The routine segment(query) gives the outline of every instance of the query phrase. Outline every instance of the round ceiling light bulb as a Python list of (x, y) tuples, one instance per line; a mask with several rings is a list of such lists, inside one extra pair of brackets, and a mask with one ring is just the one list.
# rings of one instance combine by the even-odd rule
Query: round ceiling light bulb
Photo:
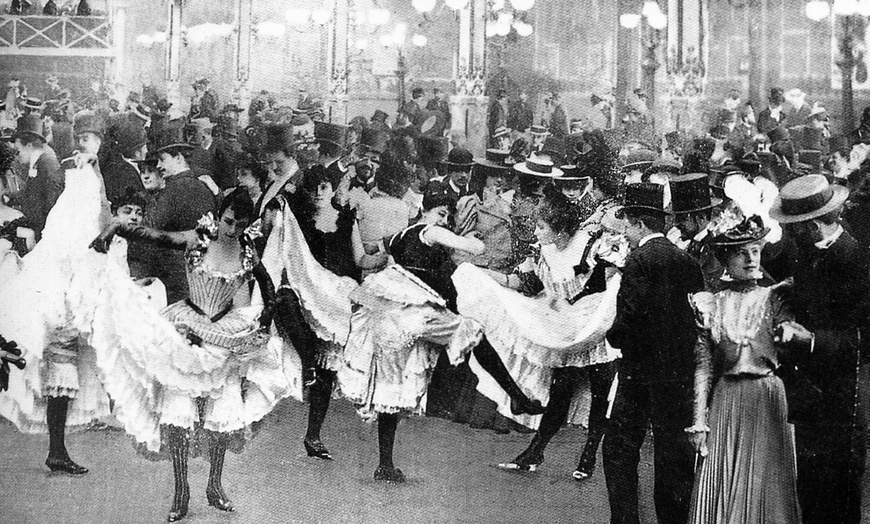
[(468, 4), (468, 0), (445, 0), (445, 4), (451, 9), (456, 10), (460, 10), (465, 8)]
[(806, 16), (812, 20), (818, 22), (828, 17), (830, 13), (830, 4), (825, 0), (810, 0), (805, 7)]
[(412, 5), (418, 12), (423, 13), (429, 12), (433, 10), (436, 6), (437, 0), (412, 0)]
[(641, 20), (641, 15), (634, 13), (628, 13), (620, 15), (620, 24), (623, 28), (632, 29), (638, 26)]
[(426, 46), (428, 43), (428, 39), (425, 35), (419, 34), (415, 34), (412, 38), (412, 42), (415, 46), (422, 47)]
[(519, 11), (526, 11), (530, 9), (534, 6), (535, 0), (511, 0), (511, 4), (513, 8)]

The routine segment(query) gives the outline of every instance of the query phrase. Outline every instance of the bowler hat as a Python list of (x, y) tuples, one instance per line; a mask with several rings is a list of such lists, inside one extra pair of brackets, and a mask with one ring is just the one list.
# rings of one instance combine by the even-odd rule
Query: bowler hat
[(448, 154), (445, 162), (444, 163), (450, 170), (459, 171), (466, 171), (470, 170), (474, 163), (473, 155), (470, 150), (463, 147), (454, 147)]
[(781, 189), (770, 211), (771, 217), (781, 223), (794, 223), (806, 221), (823, 216), (839, 208), (847, 200), (849, 193), (848, 189), (840, 185), (831, 185), (825, 176), (818, 174), (811, 174), (796, 178), (786, 183)]
[(32, 113), (18, 118), (16, 130), (14, 136), (16, 138), (23, 136), (32, 136), (45, 141), (43, 120), (37, 115)]
[(674, 214), (687, 213), (712, 209), (722, 203), (721, 198), (711, 198), (709, 176), (704, 173), (692, 173), (671, 177), (669, 182), (671, 193), (672, 209)]
[(664, 185), (648, 182), (640, 182), (642, 183), (628, 184), (625, 187), (624, 205), (621, 208), (622, 211), (631, 210), (650, 211), (663, 215), (668, 213), (664, 208)]
[(91, 133), (97, 135), (102, 138), (105, 134), (105, 122), (98, 114), (90, 110), (84, 110), (75, 114), (73, 123), (74, 133), (77, 136), (87, 133)]
[(346, 149), (347, 141), (347, 136), (349, 127), (341, 125), (317, 121), (314, 121), (314, 134), (317, 142), (334, 144), (342, 149)]
[(359, 144), (367, 151), (373, 151), (381, 154), (385, 152), (387, 147), (387, 143), (389, 139), (389, 135), (387, 132), (372, 128), (364, 128), (362, 131)]

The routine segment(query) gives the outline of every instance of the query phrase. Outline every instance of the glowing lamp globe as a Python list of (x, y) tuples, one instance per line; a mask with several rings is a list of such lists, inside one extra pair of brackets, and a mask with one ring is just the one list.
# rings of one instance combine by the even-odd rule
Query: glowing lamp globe
[(437, 0), (412, 0), (412, 5), (418, 12), (423, 13), (429, 12), (433, 10), (436, 6)]
[(447, 7), (451, 9), (456, 10), (464, 9), (468, 4), (468, 0), (444, 0)]
[(419, 34), (415, 34), (412, 38), (412, 42), (415, 46), (422, 47), (426, 46), (428, 42), (428, 38), (424, 35)]
[(518, 11), (526, 11), (530, 9), (534, 6), (535, 0), (511, 0), (511, 6)]
[(620, 15), (620, 25), (624, 28), (629, 29), (633, 29), (638, 26), (641, 20), (641, 15), (634, 13), (628, 13)]

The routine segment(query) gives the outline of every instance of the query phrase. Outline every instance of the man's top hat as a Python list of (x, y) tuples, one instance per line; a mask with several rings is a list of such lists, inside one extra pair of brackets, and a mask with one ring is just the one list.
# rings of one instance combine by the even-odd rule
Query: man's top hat
[(649, 149), (639, 149), (628, 154), (625, 163), (622, 167), (622, 171), (630, 171), (635, 170), (646, 171), (659, 156), (653, 151)]
[(126, 120), (113, 128), (113, 133), (119, 147), (122, 152), (141, 147), (147, 143), (147, 136), (144, 128)]
[(206, 87), (210, 84), (208, 78), (204, 77), (197, 77), (192, 84), (193, 87), (202, 86), (202, 87)]
[(647, 176), (658, 173), (665, 173), (670, 176), (677, 175), (681, 172), (682, 167), (677, 161), (660, 158), (653, 161), (651, 165), (646, 170), (644, 174)]
[(778, 126), (770, 130), (767, 134), (772, 144), (781, 141), (791, 139), (788, 131), (783, 125), (778, 125)]
[(208, 117), (200, 117), (202, 118), (197, 118), (190, 120), (190, 125), (197, 129), (211, 129), (215, 126)]
[(687, 213), (708, 210), (721, 204), (722, 200), (718, 198), (711, 198), (709, 176), (704, 173), (692, 173), (683, 175), (674, 176), (669, 179), (673, 214)]
[(625, 187), (624, 203), (621, 209), (624, 211), (629, 210), (650, 211), (660, 214), (668, 214), (664, 207), (664, 185), (648, 182), (641, 182), (643, 183), (627, 184)]
[(523, 162), (517, 163), (513, 167), (516, 171), (522, 174), (551, 179), (563, 176), (562, 169), (554, 167), (553, 161), (546, 160), (534, 155), (532, 155)]
[(135, 163), (139, 165), (140, 169), (151, 168), (157, 168), (159, 161), (159, 156), (155, 153), (149, 151), (146, 155), (144, 159), (134, 160)]
[(387, 113), (377, 108), (374, 113), (370, 120), (372, 122), (378, 122), (385, 123), (388, 117)]
[(548, 154), (555, 163), (560, 165), (564, 163), (566, 150), (565, 143), (563, 139), (551, 135), (546, 138), (540, 151), (541, 154)]
[(102, 117), (90, 110), (83, 110), (75, 114), (73, 123), (74, 133), (77, 136), (86, 133), (92, 133), (102, 138), (105, 134), (105, 123)]
[(18, 118), (14, 138), (17, 138), (25, 136), (32, 136), (45, 141), (43, 120), (37, 115), (32, 113)]
[(448, 139), (425, 136), (422, 136), (417, 139), (417, 151), (418, 159), (423, 166), (429, 167), (433, 167), (444, 162), (447, 156), (448, 144)]
[(269, 124), (265, 126), (265, 137), (264, 150), (268, 153), (273, 153), (283, 151), (288, 148), (292, 148), (300, 142), (295, 137), (293, 131), (293, 126), (289, 124)]
[(184, 141), (185, 119), (175, 119), (164, 124), (157, 133), (155, 141), (156, 145), (156, 153), (179, 151), (186, 151), (192, 149), (191, 145)]
[(473, 154), (467, 148), (461, 147), (454, 147), (448, 154), (444, 164), (449, 171), (469, 171), (474, 164)]
[(770, 211), (771, 217), (781, 223), (793, 223), (806, 221), (823, 216), (843, 205), (849, 195), (848, 189), (840, 185), (831, 185), (824, 175), (812, 174), (796, 178), (786, 183), (781, 189)]
[(342, 149), (346, 149), (347, 141), (347, 136), (349, 127), (341, 125), (317, 121), (314, 121), (314, 134), (317, 142), (334, 144)]
[(372, 151), (383, 154), (386, 151), (389, 138), (389, 134), (387, 132), (371, 128), (366, 128), (362, 130), (359, 143), (365, 151)]

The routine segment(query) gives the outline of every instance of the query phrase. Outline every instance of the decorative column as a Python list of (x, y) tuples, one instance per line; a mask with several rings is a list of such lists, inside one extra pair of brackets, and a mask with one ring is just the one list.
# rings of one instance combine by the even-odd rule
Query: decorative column
[(856, 129), (854, 118), (853, 87), (852, 80), (856, 65), (856, 59), (854, 53), (854, 42), (856, 38), (855, 32), (858, 28), (858, 22), (855, 15), (838, 16), (841, 22), (839, 27), (835, 27), (838, 37), (837, 41), (839, 54), (836, 64), (841, 72), (841, 81), (842, 123), (841, 134), (846, 135)]
[(125, 58), (127, 54), (125, 37), (126, 33), (126, 12), (127, 6), (122, 2), (117, 2), (112, 9), (112, 45), (114, 49), (113, 68), (113, 81), (116, 85), (123, 84), (122, 93), (117, 94), (122, 97), (121, 101), (125, 100), (129, 89), (126, 84), (126, 67)]
[(348, 53), (348, 48), (350, 37), (350, 8), (348, 0), (334, 0), (328, 38), (329, 52), (329, 62), (327, 70), (330, 74), (329, 93), (326, 102), (328, 120), (333, 123), (345, 125), (348, 120), (348, 78), (349, 74)]
[(487, 4), (486, 0), (470, 0), (467, 6), (459, 11), (460, 29), (455, 80), (455, 94), (449, 97), (451, 116), (451, 133), (457, 133), (465, 140), (466, 146), (476, 155), (483, 156), (488, 142), (487, 116), (489, 97), (485, 96), (485, 29)]
[(168, 41), (166, 60), (166, 69), (165, 73), (167, 94), (167, 99), (177, 108), (181, 108), (180, 71), (180, 64), (182, 41), (182, 22), (183, 0), (172, 0), (168, 5), (169, 12)]
[(705, 87), (705, 65), (707, 61), (707, 44), (708, 22), (707, 0), (669, 0), (668, 6), (667, 61), (667, 95), (663, 109), (665, 117), (663, 130), (674, 130), (689, 129), (700, 133), (704, 133), (704, 123), (700, 113), (700, 106)]
[(251, 28), (252, 24), (252, 0), (236, 0), (237, 39), (235, 53), (236, 76), (233, 97), (235, 102), (243, 111), (240, 115), (240, 126), (246, 126), (248, 116), (247, 109), (250, 105), (251, 99), (250, 82), (249, 82), (251, 58), (252, 34)]

